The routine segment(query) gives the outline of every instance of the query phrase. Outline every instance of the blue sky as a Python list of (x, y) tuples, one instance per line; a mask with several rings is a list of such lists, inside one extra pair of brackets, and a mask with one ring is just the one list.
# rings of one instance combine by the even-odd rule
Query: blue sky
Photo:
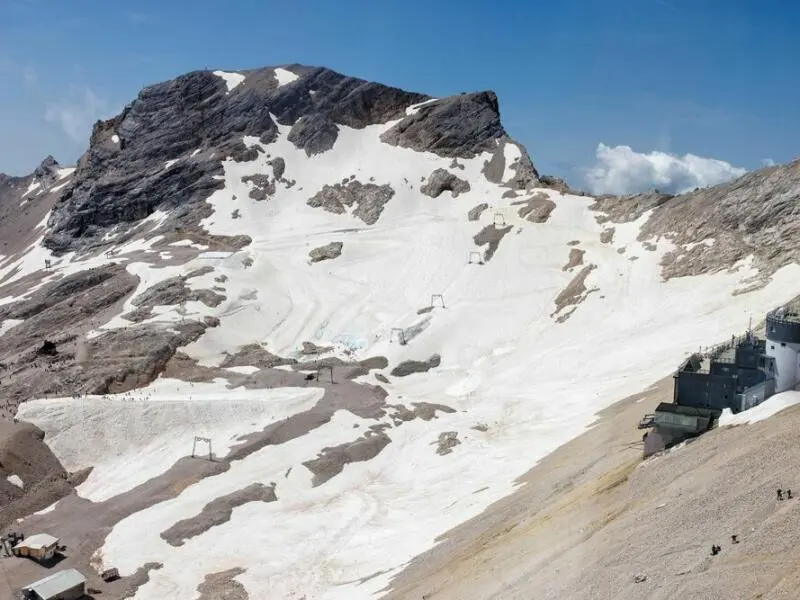
[(800, 154), (800, 81), (797, 76), (800, 59), (800, 4), (789, 0), (575, 0), (480, 2), (476, 0), (407, 0), (403, 2), (364, 0), (161, 1), (143, 0), (128, 4), (85, 0), (1, 0), (0, 15), (0, 171), (16, 174), (28, 172), (50, 152), (63, 162), (74, 161), (87, 146), (91, 121), (115, 113), (144, 86), (197, 68), (239, 69), (293, 62), (328, 66), (342, 72), (437, 96), (493, 88), (500, 98), (503, 122), (512, 136), (525, 144), (540, 171), (563, 176), (580, 185), (589, 167), (608, 166), (597, 154), (600, 142), (612, 150), (623, 145), (647, 156), (652, 169), (651, 151), (712, 157), (746, 169), (758, 168), (766, 158), (783, 163)]

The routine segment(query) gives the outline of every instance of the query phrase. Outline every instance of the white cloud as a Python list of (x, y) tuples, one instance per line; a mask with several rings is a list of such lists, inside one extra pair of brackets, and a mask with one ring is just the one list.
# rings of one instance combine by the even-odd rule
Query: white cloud
[(95, 121), (108, 113), (108, 102), (88, 88), (79, 89), (73, 89), (67, 98), (60, 102), (48, 103), (45, 112), (45, 120), (51, 123), (59, 125), (67, 135), (76, 141), (86, 141), (91, 131), (92, 126)]
[(764, 158), (766, 159), (762, 159), (762, 166), (765, 167), (773, 167), (777, 164), (773, 159), (769, 158)]
[(592, 193), (626, 194), (646, 191), (654, 189), (668, 193), (681, 193), (699, 187), (718, 184), (744, 174), (747, 170), (735, 167), (725, 161), (688, 154), (680, 156), (658, 151), (647, 153), (636, 152), (627, 146), (610, 147), (600, 143), (596, 149), (596, 164), (586, 171), (585, 178)]

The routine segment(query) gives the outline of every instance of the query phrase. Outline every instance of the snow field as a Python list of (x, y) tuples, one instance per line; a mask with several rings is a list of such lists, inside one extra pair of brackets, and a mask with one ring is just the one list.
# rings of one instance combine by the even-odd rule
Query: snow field
[[(142, 278), (138, 293), (162, 279), (210, 265), (216, 272), (186, 282), (195, 289), (214, 286), (213, 279), (223, 273), (226, 301), (214, 310), (194, 302), (186, 308), (194, 314), (219, 316), (222, 324), (182, 350), (205, 365), (218, 365), (222, 355), (248, 343), (262, 343), (275, 354), (294, 355), (303, 342), (337, 343), (337, 355), (386, 356), (391, 363), (441, 354), (442, 365), (428, 373), (390, 379), (388, 404), (439, 403), (457, 410), (428, 423), (419, 419), (386, 430), (392, 442), (372, 460), (345, 465), (342, 473), (315, 489), (304, 463), (325, 447), (353, 441), (372, 423), (339, 411), (329, 423), (287, 443), (266, 448), (232, 465), (229, 471), (186, 488), (179, 496), (129, 517), (115, 527), (101, 550), (105, 561), (127, 574), (152, 559), (163, 563), (135, 598), (193, 597), (205, 574), (236, 567), (247, 569), (239, 578), (253, 597), (366, 598), (384, 588), (397, 568), (434, 545), (437, 537), (511, 492), (516, 478), (549, 453), (590, 426), (597, 411), (666, 375), (696, 346), (725, 339), (756, 315), (794, 296), (800, 266), (783, 267), (764, 290), (731, 296), (754, 271), (746, 260), (734, 271), (662, 282), (659, 261), (674, 246), (662, 240), (652, 253), (635, 240), (648, 215), (633, 223), (617, 224), (613, 244), (603, 244), (591, 199), (539, 189), (557, 204), (547, 223), (533, 224), (518, 217), (518, 207), (480, 173), (488, 154), (465, 161), (453, 173), (470, 182), (471, 190), (455, 199), (447, 192), (434, 200), (419, 193), (420, 180), (452, 160), (382, 144), (378, 136), (392, 123), (355, 130), (342, 126), (334, 149), (310, 158), (286, 140), (287, 126), (253, 163), (225, 162), (225, 188), (210, 196), (215, 212), (203, 224), (211, 234), (252, 236), (254, 242), (244, 250), (163, 270), (131, 262), (127, 268)], [(94, 499), (109, 497), (164, 471), (189, 450), (193, 419), (210, 429), (215, 439), (228, 440), (314, 404), (317, 397), (294, 396), (307, 390), (225, 390), (222, 381), (188, 391), (183, 382), (159, 380), (141, 393), (150, 397), (144, 401), (36, 402), (23, 405), (21, 416), (43, 426), (58, 456), (70, 464), (99, 464), (78, 492)], [(230, 521), (175, 548), (160, 539), (161, 530), (198, 513), (207, 502), (255, 482), (277, 482), (278, 502), (246, 504), (234, 510)], [(307, 205), (308, 197), (352, 175), (362, 183), (390, 184), (396, 193), (372, 227), (350, 214), (337, 215)], [(565, 323), (554, 323), (555, 298), (583, 267), (565, 273), (571, 240), (580, 240), (585, 263), (597, 266), (585, 280), (591, 292)], [(512, 227), (487, 265), (467, 265), (473, 236), (493, 221), (497, 210)], [(242, 175), (271, 174), (270, 158), (286, 160), (286, 178), (297, 180), (291, 189), (278, 181), (275, 196), (261, 202), (250, 201)], [(85, 444), (86, 424), (113, 433), (115, 413), (126, 403), (133, 405), (129, 418), (142, 421), (118, 447), (99, 437)], [(307, 252), (334, 240), (345, 243), (340, 258), (310, 265)], [(435, 454), (438, 434), (456, 430), (461, 444), (445, 457)], [(447, 308), (417, 315), (433, 294), (443, 294)], [(394, 327), (416, 332), (406, 347), (389, 341)], [(483, 201), (491, 204), (478, 223), (467, 221), (466, 212)], [(257, 405), (244, 414), (225, 407), (227, 402)], [(511, 144), (505, 146), (506, 178), (516, 154)], [(176, 319), (175, 307), (161, 307), (158, 320)], [(128, 325), (117, 318), (102, 329)], [(479, 423), (489, 426), (485, 433), (471, 429)], [(352, 582), (385, 571), (363, 584)]]

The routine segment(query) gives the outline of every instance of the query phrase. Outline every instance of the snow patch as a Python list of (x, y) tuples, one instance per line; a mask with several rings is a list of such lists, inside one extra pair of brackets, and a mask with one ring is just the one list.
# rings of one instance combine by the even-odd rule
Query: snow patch
[(8, 482), (12, 484), (21, 489), (24, 488), (24, 484), (22, 480), (18, 475), (14, 474), (12, 474), (6, 478)]
[(117, 134), (113, 134), (111, 139), (113, 144), (119, 144), (120, 140), (119, 136)]
[(292, 72), (282, 68), (276, 68), (274, 71), (276, 77), (278, 81), (278, 88), (293, 82), (299, 78), (299, 76)]
[(3, 335), (16, 326), (22, 324), (25, 320), (11, 319), (7, 319), (0, 322), (0, 335)]
[(800, 391), (787, 391), (775, 395), (758, 405), (745, 411), (735, 414), (732, 413), (730, 409), (725, 408), (719, 418), (718, 425), (721, 427), (726, 426), (752, 424), (768, 418), (780, 412), (785, 409), (795, 405), (800, 404)]
[(245, 76), (239, 73), (233, 72), (229, 72), (217, 70), (212, 73), (221, 78), (225, 83), (227, 88), (228, 94), (235, 88), (239, 85), (245, 80)]

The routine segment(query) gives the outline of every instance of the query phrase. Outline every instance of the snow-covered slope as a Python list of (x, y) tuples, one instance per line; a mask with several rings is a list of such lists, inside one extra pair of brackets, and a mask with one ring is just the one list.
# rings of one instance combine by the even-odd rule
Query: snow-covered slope
[[(194, 436), (209, 437), (224, 470), (186, 480), (117, 522), (95, 554), (94, 565), (118, 567), (125, 577), (153, 561), (162, 564), (137, 591), (135, 599), (194, 598), (207, 575), (232, 571), (253, 598), (365, 598), (380, 592), (403, 565), (435, 544), (438, 536), (514, 490), (516, 478), (549, 453), (590, 426), (597, 411), (663, 377), (692, 349), (725, 338), (756, 315), (796, 295), (800, 268), (794, 263), (775, 272), (767, 286), (741, 294), (756, 273), (749, 259), (714, 274), (663, 280), (659, 261), (677, 248), (663, 238), (637, 239), (651, 213), (609, 230), (592, 199), (538, 187), (535, 177), (516, 185), (525, 151), (503, 136), (472, 156), (452, 157), (387, 142), (387, 134), (426, 107), (415, 103), (388, 121), (355, 128), (338, 122), (335, 143), (326, 151), (311, 154), (292, 139), (296, 124), (277, 124), (273, 139), (241, 135), (248, 157), (224, 158), (198, 229), (182, 237), (168, 227), (171, 212), (155, 212), (134, 231), (106, 231), (102, 248), (54, 255), (39, 243), (3, 267), (0, 279), (17, 282), (51, 259), (54, 268), (26, 290), (30, 296), (65, 275), (115, 262), (137, 277), (136, 290), (84, 328), (79, 337), (92, 349), (123, 331), (182, 331), (187, 323), (205, 323), (165, 364), (161, 378), (123, 394), (28, 400), (17, 415), (38, 425), (67, 470), (95, 467), (77, 493), (106, 511), (120, 498), (144, 494), (149, 481), (169, 475), (177, 460), (191, 452)], [(254, 482), (274, 488), (275, 501), (230, 501)], [(226, 95), (248, 89), (248, 76), (219, 73)], [(247, 235), (249, 243), (221, 249), (217, 241)], [(216, 500), (232, 508), (220, 518), (209, 518)], [(284, 71), (276, 75), (281, 88), (300, 84)], [(322, 364), (333, 365), (330, 384), (327, 370), (306, 381)], [(331, 248), (324, 260), (312, 261), (314, 249)], [(189, 161), (199, 148), (187, 148), (178, 160)], [(56, 523), (64, 500), (46, 516)], [(180, 280), (181, 294), (164, 296)], [(79, 372), (92, 369), (90, 351)], [(0, 327), (22, 327), (17, 321), (4, 321)], [(188, 526), (192, 534), (174, 537)]]

